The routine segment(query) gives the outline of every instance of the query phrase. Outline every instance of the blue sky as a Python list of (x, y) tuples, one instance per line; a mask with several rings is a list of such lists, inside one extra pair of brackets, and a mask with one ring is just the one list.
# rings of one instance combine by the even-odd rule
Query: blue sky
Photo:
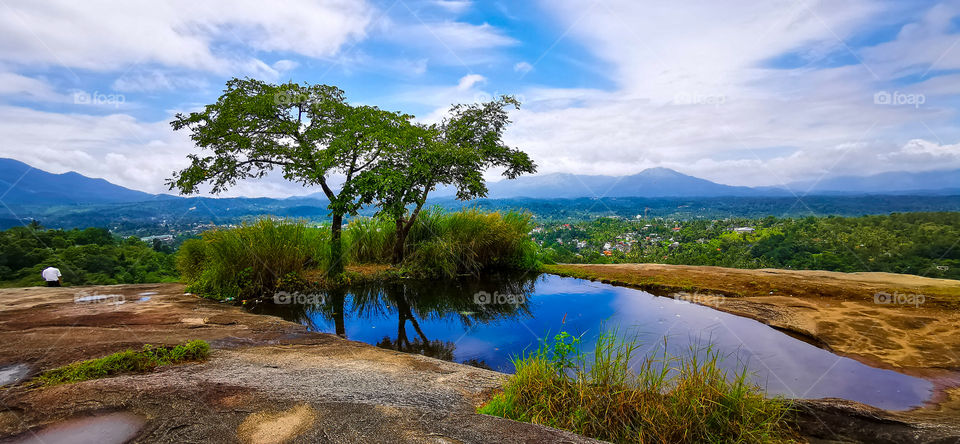
[[(507, 135), (508, 142), (532, 154), (543, 174), (558, 172), (621, 175), (659, 166), (733, 185), (775, 185), (834, 176), (960, 168), (960, 1), (815, 1), (811, 0), (650, 2), (622, 0), (485, 1), (453, 0), (329, 0), (265, 3), (250, 1), (93, 2), (2, 0), (0, 16), (0, 132), (4, 137), (2, 154), (52, 172), (76, 171), (143, 191), (163, 192), (163, 182), (194, 150), (185, 134), (171, 132), (168, 123), (175, 112), (189, 111), (216, 99), (225, 81), (233, 76), (338, 85), (352, 101), (410, 113), (425, 121), (437, 120), (451, 104), (481, 100), (499, 94), (517, 94), (524, 103)], [(270, 177), (261, 183), (243, 183), (226, 195), (285, 196), (312, 192)]]

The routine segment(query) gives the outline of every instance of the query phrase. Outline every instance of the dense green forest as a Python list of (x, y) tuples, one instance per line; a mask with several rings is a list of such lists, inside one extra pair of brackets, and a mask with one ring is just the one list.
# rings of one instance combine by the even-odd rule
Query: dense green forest
[(61, 270), (64, 285), (138, 283), (172, 281), (177, 279), (173, 255), (170, 248), (159, 243), (148, 244), (135, 237), (120, 238), (101, 228), (93, 228), (66, 230), (47, 230), (37, 224), (16, 227), (0, 232), (0, 286), (10, 287), (42, 285), (41, 270), (52, 265)]
[(848, 272), (861, 271), (878, 271), (960, 279), (960, 212), (894, 214), (882, 216), (806, 218), (783, 218), (700, 220), (598, 218), (591, 221), (546, 223), (532, 233), (547, 259), (556, 262), (587, 263), (623, 263), (638, 262), (756, 268), (814, 269)]

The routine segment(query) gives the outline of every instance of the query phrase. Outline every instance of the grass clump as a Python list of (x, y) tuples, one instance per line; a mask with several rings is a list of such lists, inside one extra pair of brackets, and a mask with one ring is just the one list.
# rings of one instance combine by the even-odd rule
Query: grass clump
[(161, 366), (193, 361), (203, 361), (208, 358), (210, 349), (207, 342), (200, 340), (195, 340), (172, 347), (158, 347), (146, 345), (140, 351), (128, 350), (119, 352), (100, 358), (72, 363), (65, 366), (43, 372), (34, 381), (39, 385), (54, 385), (66, 383), (71, 383), (106, 377), (122, 373), (148, 372)]
[(473, 209), (450, 213), (434, 209), (421, 214), (408, 235), (403, 268), (415, 276), (424, 277), (454, 277), (458, 275), (477, 275), (482, 271), (490, 269), (531, 269), (537, 266), (537, 246), (528, 235), (532, 228), (532, 218), (529, 214), (514, 212), (485, 212)]
[(245, 223), (236, 228), (211, 230), (203, 233), (200, 239), (189, 240), (182, 245), (177, 255), (177, 265), (183, 279), (189, 285), (187, 290), (221, 299), (253, 298), (266, 294), (272, 294), (284, 280), (298, 282), (296, 275), (310, 268), (319, 268), (324, 259), (328, 234), (325, 230), (309, 227), (304, 221), (287, 221), (265, 218), (252, 223)]
[(787, 416), (789, 404), (781, 398), (766, 399), (761, 389), (750, 381), (745, 370), (730, 378), (719, 365), (720, 356), (712, 348), (692, 349), (690, 354), (675, 357), (665, 354), (643, 358), (633, 372), (630, 365), (639, 342), (620, 339), (614, 331), (599, 335), (592, 358), (582, 352), (579, 338), (561, 332), (550, 346), (546, 341), (537, 351), (514, 360), (516, 371), (507, 381), (502, 392), (477, 410), (481, 413), (568, 430), (588, 437), (615, 442), (670, 443), (767, 443), (792, 442)]
[[(370, 265), (391, 265), (392, 273), (377, 273), (377, 277), (398, 276), (425, 278), (453, 278), (463, 275), (477, 275), (482, 271), (493, 269), (531, 269), (538, 266), (538, 248), (528, 234), (532, 228), (531, 216), (524, 213), (483, 212), (475, 209), (449, 212), (437, 208), (421, 212), (406, 239), (402, 262), (393, 264), (397, 228), (394, 222), (382, 217), (354, 218), (343, 230), (344, 258), (347, 267), (360, 268)], [(324, 289), (363, 278), (354, 275), (328, 276), (315, 272), (325, 270), (330, 263), (329, 229), (310, 225), (303, 221), (262, 219), (230, 229), (216, 229), (204, 232), (200, 239), (184, 241), (177, 255), (177, 267), (189, 291), (220, 300), (232, 300), (268, 298), (278, 291), (300, 292)]]

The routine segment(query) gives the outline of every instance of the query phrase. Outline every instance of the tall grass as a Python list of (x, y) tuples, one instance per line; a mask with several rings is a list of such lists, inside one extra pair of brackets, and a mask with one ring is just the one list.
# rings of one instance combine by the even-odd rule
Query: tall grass
[(246, 223), (236, 228), (211, 230), (203, 233), (201, 238), (185, 242), (178, 253), (177, 265), (183, 279), (190, 284), (189, 289), (198, 293), (225, 298), (257, 297), (275, 290), (282, 279), (310, 268), (319, 268), (324, 255), (327, 234), (322, 230), (308, 227), (304, 222), (278, 221), (271, 219), (261, 219), (253, 223)]
[[(302, 281), (303, 272), (312, 269), (324, 270), (331, 261), (329, 254), (329, 230), (308, 226), (304, 221), (279, 221), (271, 219), (263, 219), (229, 229), (216, 229), (203, 233), (201, 238), (185, 242), (178, 251), (177, 266), (190, 291), (218, 298), (255, 298), (269, 295), (285, 282)], [(473, 210), (448, 213), (438, 209), (423, 211), (411, 229), (406, 241), (404, 261), (395, 265), (401, 272), (412, 277), (430, 278), (480, 274), (484, 270), (504, 268), (534, 268), (537, 264), (537, 247), (528, 235), (532, 225), (530, 215), (518, 213), (489, 213)], [(343, 229), (344, 261), (349, 265), (370, 264), (387, 264), (392, 260), (396, 230), (394, 222), (383, 218), (355, 218)]]
[(395, 225), (385, 218), (376, 217), (370, 218), (365, 217), (351, 220), (344, 230), (344, 246), (345, 262), (353, 264), (384, 263), (390, 262), (393, 243), (395, 236)]
[(404, 267), (413, 274), (428, 276), (439, 276), (452, 277), (465, 274), (476, 275), (487, 268), (512, 268), (516, 269), (531, 268), (537, 265), (537, 248), (527, 233), (533, 228), (530, 214), (511, 212), (504, 213), (496, 212), (488, 213), (473, 209), (450, 213), (437, 209), (433, 209), (422, 213), (408, 235)]
[(556, 336), (552, 345), (545, 343), (536, 351), (514, 360), (516, 371), (507, 381), (503, 391), (478, 410), (482, 413), (564, 429), (590, 437), (615, 442), (669, 443), (766, 443), (791, 442), (792, 435), (787, 423), (788, 403), (781, 398), (767, 399), (760, 388), (750, 381), (745, 370), (731, 376), (719, 367), (720, 355), (711, 348), (691, 348), (690, 353), (679, 356), (662, 355), (645, 357), (631, 371), (631, 364), (638, 346), (638, 341), (621, 339), (615, 331), (599, 335), (592, 357), (581, 350), (580, 339), (564, 333)]

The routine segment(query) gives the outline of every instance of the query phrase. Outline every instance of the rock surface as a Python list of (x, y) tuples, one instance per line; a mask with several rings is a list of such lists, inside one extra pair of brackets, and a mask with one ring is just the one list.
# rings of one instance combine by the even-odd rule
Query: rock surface
[[(22, 363), (30, 364), (32, 374), (77, 360), (93, 358), (145, 344), (170, 345), (193, 339), (209, 340), (213, 349), (208, 362), (166, 367), (150, 374), (126, 375), (37, 389), (18, 385), (0, 389), (0, 439), (24, 440), (59, 430), (66, 424), (120, 412), (145, 419), (136, 442), (234, 442), (257, 443), (306, 442), (563, 442), (576, 443), (597, 442), (567, 432), (476, 414), (475, 409), (500, 384), (502, 374), (472, 367), (381, 349), (326, 334), (308, 332), (301, 326), (273, 317), (249, 314), (237, 307), (219, 304), (182, 293), (184, 288), (176, 283), (81, 288), (0, 289), (0, 366)], [(75, 296), (81, 289), (86, 296), (98, 294), (112, 297), (75, 303)], [(140, 301), (143, 292), (154, 292), (148, 300)]]
[[(146, 344), (171, 345), (198, 338), (211, 343), (212, 353), (208, 362), (165, 367), (150, 374), (125, 375), (31, 390), (22, 384), (0, 387), (0, 443), (15, 442), (62, 430), (64, 426), (121, 414), (142, 419), (135, 442), (232, 442), (255, 443), (309, 442), (422, 442), (426, 443), (553, 442), (579, 443), (596, 441), (555, 429), (476, 414), (474, 409), (489, 397), (506, 375), (464, 365), (382, 349), (330, 335), (307, 331), (303, 326), (185, 294), (178, 283), (73, 288), (0, 289), (0, 368), (28, 365), (30, 375), (74, 361), (93, 358)], [(801, 431), (810, 442), (960, 442), (960, 388), (945, 389), (936, 402), (922, 409), (901, 413), (881, 411), (843, 400), (801, 401), (796, 406)], [(774, 313), (781, 309), (776, 301), (764, 301), (765, 310)], [(944, 387), (955, 386), (957, 381), (945, 380)]]

